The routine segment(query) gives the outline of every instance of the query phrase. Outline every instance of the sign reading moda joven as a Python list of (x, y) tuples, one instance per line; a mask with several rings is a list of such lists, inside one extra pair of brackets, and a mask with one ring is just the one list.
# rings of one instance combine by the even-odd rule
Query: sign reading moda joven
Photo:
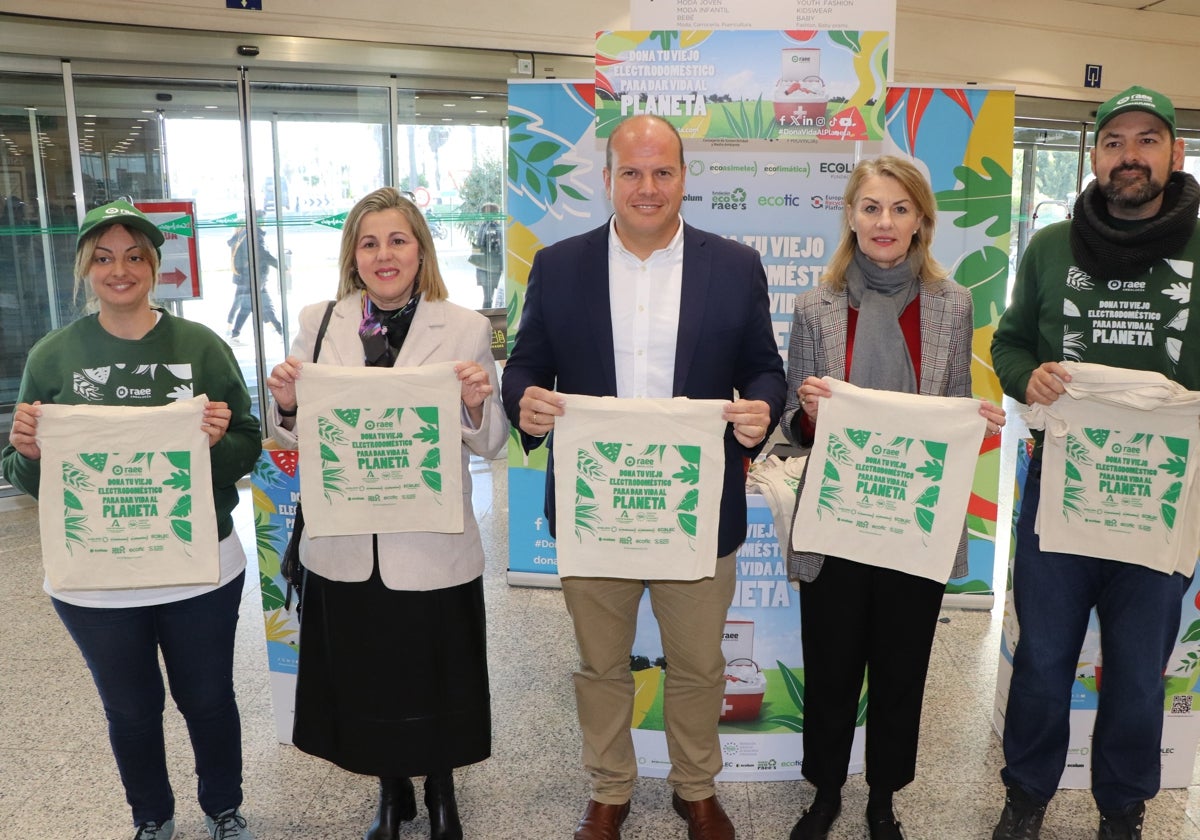
[(622, 119), (639, 114), (657, 114), (675, 125), (684, 139), (747, 143), (757, 141), (875, 141), (883, 139), (889, 41), (886, 31), (764, 31), (717, 31), (602, 32), (598, 35), (596, 50), (596, 137), (605, 138)]

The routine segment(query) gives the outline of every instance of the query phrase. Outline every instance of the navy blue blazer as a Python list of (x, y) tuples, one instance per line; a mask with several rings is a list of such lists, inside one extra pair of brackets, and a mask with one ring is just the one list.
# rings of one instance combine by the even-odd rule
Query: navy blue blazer
[[(761, 260), (755, 249), (684, 224), (681, 303), (672, 396), (733, 400), (735, 389), (742, 398), (765, 401), (770, 407), (772, 430), (778, 421), (785, 401), (786, 383), (770, 317), (767, 281)], [(528, 387), (534, 385), (564, 393), (616, 397), (616, 380), (608, 276), (609, 224), (544, 248), (536, 254), (529, 277), (520, 327), (502, 378), (502, 398), (513, 427), (518, 428), (520, 399)], [(725, 466), (718, 539), (719, 556), (733, 552), (745, 539), (746, 518), (744, 458), (756, 455), (762, 444), (749, 450), (738, 443), (729, 424), (725, 433)], [(555, 532), (553, 460), (547, 467), (545, 512), (553, 536)], [(520, 433), (526, 452), (535, 448), (545, 440)]]

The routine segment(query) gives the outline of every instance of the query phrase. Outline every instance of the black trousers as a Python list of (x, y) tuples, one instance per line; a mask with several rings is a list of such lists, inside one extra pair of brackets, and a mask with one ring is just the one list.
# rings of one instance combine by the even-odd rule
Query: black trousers
[(866, 730), (866, 779), (869, 785), (896, 792), (914, 779), (924, 684), (945, 585), (928, 579), (828, 556), (816, 581), (801, 583), (801, 616), (804, 663), (804, 692), (803, 775), (817, 787), (838, 790), (846, 780), (864, 673), (869, 673)]

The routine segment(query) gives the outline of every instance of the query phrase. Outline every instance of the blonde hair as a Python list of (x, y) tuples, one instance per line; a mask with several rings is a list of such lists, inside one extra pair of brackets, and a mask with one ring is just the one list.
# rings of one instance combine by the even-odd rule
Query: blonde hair
[(408, 221), (418, 244), (420, 260), (412, 294), (421, 293), (426, 301), (440, 301), (448, 299), (449, 294), (439, 269), (433, 238), (423, 214), (413, 203), (392, 187), (384, 187), (369, 194), (357, 202), (347, 215), (343, 227), (339, 259), (339, 284), (337, 294), (339, 300), (366, 287), (357, 270), (355, 259), (360, 225), (364, 216), (370, 213), (394, 209), (400, 211)]
[(160, 262), (158, 251), (145, 233), (137, 229), (116, 223), (96, 227), (78, 241), (74, 269), (73, 301), (79, 302), (81, 288), (84, 293), (84, 309), (89, 312), (96, 311), (99, 307), (99, 302), (88, 279), (99, 239), (112, 227), (121, 227), (128, 232), (142, 257), (149, 263), (152, 275), (150, 302), (153, 303), (153, 295), (157, 288), (159, 276)]
[(845, 274), (858, 248), (857, 238), (849, 223), (864, 182), (872, 176), (888, 177), (893, 179), (906, 191), (922, 221), (911, 241), (907, 257), (914, 273), (923, 284), (934, 283), (945, 279), (948, 273), (931, 254), (937, 209), (936, 200), (927, 179), (911, 160), (897, 156), (887, 155), (860, 162), (853, 171), (846, 186), (841, 224), (841, 239), (819, 281), (840, 291), (845, 285)]

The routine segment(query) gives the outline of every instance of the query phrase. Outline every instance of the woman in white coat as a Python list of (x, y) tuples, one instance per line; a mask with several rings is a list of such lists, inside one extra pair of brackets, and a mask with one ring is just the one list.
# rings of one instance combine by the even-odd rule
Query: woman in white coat
[[(395, 840), (401, 822), (415, 818), (415, 796), (410, 776), (424, 776), (432, 840), (462, 839), (451, 770), (489, 757), (491, 732), (482, 576), (485, 558), (471, 502), (470, 451), (487, 458), (496, 457), (507, 439), (507, 425), (497, 394), (489, 323), (484, 316), (448, 302), (429, 228), (419, 210), (394, 188), (381, 188), (359, 201), (345, 219), (340, 255), (338, 296), (320, 346), (320, 365), (409, 367), (453, 360), (462, 387), (461, 416), (464, 529), (461, 534), (418, 533), (302, 538), (299, 554), (307, 571), (303, 592), (299, 667), (293, 740), (299, 748), (353, 772), (380, 777), (380, 811), (365, 840)], [(266, 380), (274, 399), (270, 418), (277, 443), (295, 448), (296, 380), (311, 357), (328, 303), (305, 307), (291, 355)]]

